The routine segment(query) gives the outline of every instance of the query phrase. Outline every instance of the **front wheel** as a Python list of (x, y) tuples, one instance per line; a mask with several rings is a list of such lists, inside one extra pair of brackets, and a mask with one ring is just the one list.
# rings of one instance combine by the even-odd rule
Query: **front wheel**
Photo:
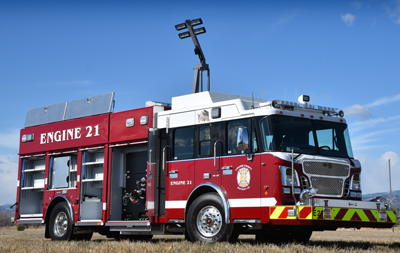
[(52, 240), (69, 240), (71, 239), (72, 231), (73, 226), (70, 217), (70, 213), (68, 207), (66, 203), (62, 202), (63, 203), (58, 203), (53, 210), (50, 217), (49, 224), (49, 228), (50, 236)]
[(225, 219), (224, 210), (222, 202), (220, 198), (217, 194), (209, 193), (200, 196), (192, 203), (188, 211), (187, 218), (187, 231), (189, 236), (192, 241), (198, 241), (208, 243), (214, 242), (225, 241), (229, 240), (233, 230), (233, 224), (226, 224)]

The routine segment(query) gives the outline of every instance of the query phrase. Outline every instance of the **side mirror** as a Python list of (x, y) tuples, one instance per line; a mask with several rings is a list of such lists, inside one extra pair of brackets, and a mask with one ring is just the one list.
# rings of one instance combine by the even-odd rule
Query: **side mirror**
[(243, 127), (239, 127), (237, 133), (237, 144), (236, 149), (239, 150), (247, 150), (249, 147), (248, 132), (246, 127), (242, 126)]

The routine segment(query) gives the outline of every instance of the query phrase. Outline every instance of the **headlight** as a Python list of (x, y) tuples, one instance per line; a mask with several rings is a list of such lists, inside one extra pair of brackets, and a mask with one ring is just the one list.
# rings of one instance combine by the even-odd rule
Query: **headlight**
[(283, 166), (279, 166), (282, 186), (283, 185), (291, 186), (292, 184), (292, 180), (294, 180), (294, 186), (299, 186), (298, 179), (298, 175), (296, 170), (294, 170), (294, 177), (292, 174), (292, 168)]
[(361, 190), (360, 174), (354, 174), (352, 177), (352, 184), (351, 189), (354, 190)]

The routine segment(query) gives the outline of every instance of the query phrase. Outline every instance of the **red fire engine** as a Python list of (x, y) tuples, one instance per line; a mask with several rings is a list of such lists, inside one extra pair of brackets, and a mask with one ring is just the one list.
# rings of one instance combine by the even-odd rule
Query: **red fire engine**
[[(384, 198), (362, 202), (360, 175), (362, 166), (353, 156), (347, 125), (342, 112), (334, 108), (311, 105), (309, 96), (301, 96), (298, 102), (258, 99), (212, 92), (202, 90), (198, 77), (208, 66), (196, 38), (195, 45), (201, 61), (196, 67), (192, 94), (172, 98), (172, 103), (147, 102), (145, 108), (112, 113), (115, 93), (110, 93), (29, 110), (20, 140), (17, 199), (14, 222), (19, 224), (34, 223), (46, 224), (45, 236), (54, 240), (89, 240), (95, 232), (115, 238), (150, 239), (153, 235), (182, 234), (189, 240), (206, 242), (235, 241), (240, 234), (256, 234), (256, 240), (273, 242), (292, 241), (307, 242), (313, 231), (334, 230), (340, 227), (393, 227), (397, 218)], [(188, 28), (190, 37), (197, 38), (192, 26), (199, 24), (201, 20), (187, 20), (176, 29)]]

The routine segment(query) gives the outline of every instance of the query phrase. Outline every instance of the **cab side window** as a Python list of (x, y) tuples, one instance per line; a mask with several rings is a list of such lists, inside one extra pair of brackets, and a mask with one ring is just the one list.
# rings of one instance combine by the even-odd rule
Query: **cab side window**
[(251, 119), (243, 119), (241, 120), (237, 120), (228, 122), (227, 125), (227, 149), (226, 153), (229, 155), (240, 154), (243, 152), (241, 151), (236, 149), (237, 143), (237, 132), (239, 127), (246, 127), (248, 132), (249, 148), (250, 149), (245, 150), (244, 153), (250, 153), (252, 149), (252, 141), (250, 140), (254, 139), (254, 136), (252, 136)]
[(188, 159), (193, 158), (193, 146), (194, 138), (193, 127), (185, 127), (183, 128), (175, 129), (173, 142), (174, 144), (174, 149), (173, 151), (174, 155), (173, 159), (175, 160)]
[(203, 126), (199, 126), (199, 155), (202, 156), (209, 156), (210, 154), (210, 144), (211, 137), (210, 126), (208, 125), (201, 125)]

